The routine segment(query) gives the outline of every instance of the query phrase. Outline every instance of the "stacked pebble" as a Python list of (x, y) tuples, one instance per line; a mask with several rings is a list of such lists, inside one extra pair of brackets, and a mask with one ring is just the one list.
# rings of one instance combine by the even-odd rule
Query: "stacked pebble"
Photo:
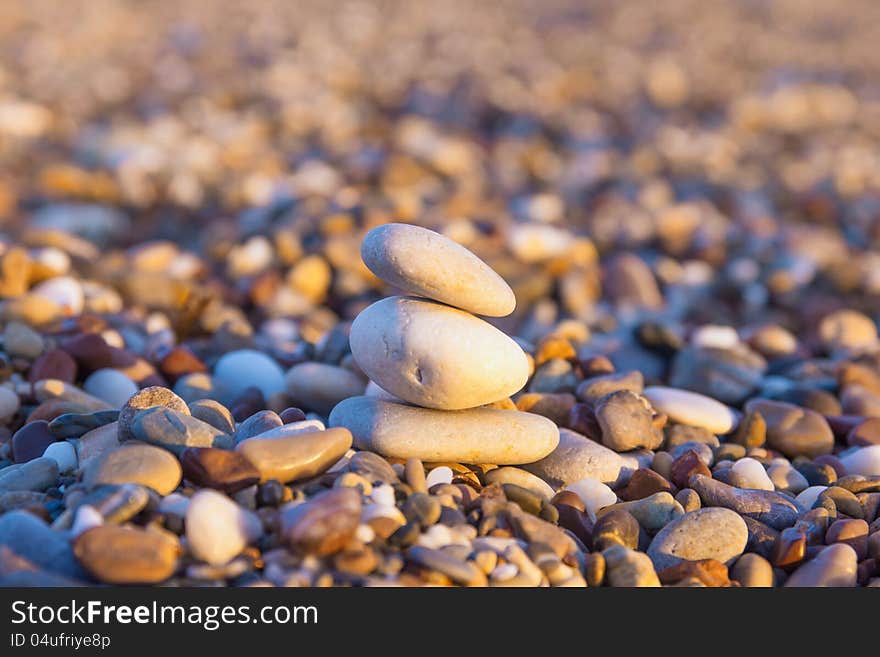
[(535, 462), (551, 453), (560, 439), (555, 423), (540, 415), (496, 407), (525, 385), (530, 375), (527, 356), (516, 342), (471, 312), (498, 317), (509, 315), (515, 308), (515, 294), (497, 273), (464, 247), (433, 231), (413, 225), (387, 224), (371, 230), (363, 239), (362, 258), (369, 269), (389, 284), (419, 297), (395, 296), (374, 303), (359, 314), (351, 326), (350, 341), (353, 358), (386, 399), (373, 396), (352, 397), (341, 402), (330, 414), (329, 425), (346, 427), (352, 432), (356, 446), (398, 459), (416, 458), (429, 462), (451, 461), (469, 463), (520, 464)]

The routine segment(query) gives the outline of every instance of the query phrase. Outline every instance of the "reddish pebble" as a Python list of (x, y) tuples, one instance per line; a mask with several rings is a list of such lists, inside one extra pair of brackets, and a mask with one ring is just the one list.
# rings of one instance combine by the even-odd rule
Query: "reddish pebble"
[(39, 356), (32, 365), (28, 374), (28, 382), (33, 383), (46, 379), (57, 379), (70, 383), (75, 382), (77, 371), (77, 365), (73, 358), (66, 352), (60, 349), (52, 349)]
[(701, 474), (711, 478), (712, 474), (709, 469), (694, 450), (689, 450), (672, 462), (670, 477), (673, 483), (680, 488), (687, 488), (690, 477), (696, 474)]
[(300, 409), (295, 407), (289, 407), (280, 412), (280, 418), (284, 424), (288, 424), (305, 420), (307, 415)]
[(859, 519), (840, 519), (832, 523), (825, 534), (825, 543), (829, 545), (833, 543), (845, 543), (854, 549), (860, 561), (868, 557), (868, 543), (869, 525), (865, 520)]
[(13, 436), (12, 441), (13, 456), (16, 463), (23, 463), (40, 457), (48, 446), (56, 440), (48, 431), (48, 423), (43, 419), (23, 425)]

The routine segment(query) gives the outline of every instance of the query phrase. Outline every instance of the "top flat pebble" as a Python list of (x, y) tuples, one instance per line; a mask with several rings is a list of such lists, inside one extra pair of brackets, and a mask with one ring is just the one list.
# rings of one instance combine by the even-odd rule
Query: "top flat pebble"
[(499, 317), (509, 315), (515, 309), (516, 301), (513, 291), (497, 273), (471, 252), (448, 238), (430, 230), (412, 225), (392, 223), (373, 228), (362, 241), (361, 255), (364, 262), (375, 275), (392, 285), (413, 294), (433, 299), (476, 314)]

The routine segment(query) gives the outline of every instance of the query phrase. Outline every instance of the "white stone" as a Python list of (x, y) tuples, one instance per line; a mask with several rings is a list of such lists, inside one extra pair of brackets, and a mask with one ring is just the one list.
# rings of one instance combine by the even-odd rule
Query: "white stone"
[(591, 519), (595, 522), (596, 518), (596, 512), (602, 508), (616, 503), (618, 498), (614, 492), (605, 484), (595, 479), (586, 478), (569, 484), (565, 489), (577, 494), (583, 503)]
[(510, 396), (520, 390), (527, 382), (529, 375), (528, 359), (522, 349), (512, 339), (490, 324), (466, 312), (437, 303), (405, 297), (389, 297), (373, 304), (359, 314), (352, 324), (349, 340), (354, 359), (367, 376), (388, 392), (419, 406), (447, 410), (458, 410), (488, 404)]
[(0, 423), (7, 424), (18, 411), (20, 407), (20, 400), (18, 394), (10, 388), (4, 386), (0, 386)]
[(114, 369), (106, 368), (97, 370), (88, 376), (83, 385), (85, 391), (107, 402), (115, 408), (121, 408), (139, 389), (136, 383), (123, 373)]
[(486, 408), (478, 408), (455, 412), (434, 410), (390, 403), (367, 397), (354, 397), (343, 401), (333, 409), (328, 422), (329, 427), (342, 426), (351, 430), (356, 448), (375, 451), (385, 456), (405, 459), (413, 457), (428, 462), (492, 463), (501, 465), (531, 463), (551, 453), (559, 441), (559, 430), (553, 422), (541, 416), (517, 411)]
[(377, 504), (389, 506), (394, 506), (396, 502), (394, 488), (389, 484), (383, 484), (374, 487), (370, 496), (373, 502)]
[(185, 522), (187, 542), (191, 553), (198, 559), (212, 565), (223, 565), (239, 554), (252, 541), (260, 536), (262, 529), (259, 518), (238, 505), (223, 494), (209, 489), (202, 489), (193, 496), (186, 512)]
[(800, 508), (804, 510), (808, 510), (812, 508), (819, 495), (825, 490), (827, 489), (827, 486), (818, 485), (808, 487), (796, 496), (795, 501)]
[(761, 463), (753, 458), (745, 457), (736, 461), (732, 467), (731, 470), (739, 475), (742, 480), (741, 488), (755, 489), (772, 491), (775, 490), (775, 486)]
[[(785, 461), (784, 463), (774, 463), (767, 469), (767, 473), (777, 489), (782, 490), (787, 490), (797, 495), (806, 489), (809, 485), (807, 479), (797, 470)], [(780, 459), (774, 459), (775, 462)]]
[(250, 386), (258, 387), (266, 399), (276, 393), (284, 390), (284, 372), (277, 362), (264, 353), (249, 349), (243, 349), (225, 354), (218, 361), (214, 369), (213, 381), (223, 397), (222, 401), (230, 403)]
[(433, 485), (443, 484), (452, 484), (453, 474), (452, 469), (447, 466), (440, 466), (432, 469), (426, 476), (426, 485), (429, 490)]
[(406, 519), (402, 512), (392, 503), (391, 505), (380, 503), (366, 504), (362, 509), (361, 516), (361, 522), (368, 522), (375, 518), (389, 518), (395, 521), (401, 526), (406, 524)]
[(700, 327), (694, 331), (691, 337), (691, 344), (697, 346), (710, 348), (729, 349), (736, 347), (739, 343), (739, 337), (737, 332), (733, 327), (718, 325), (706, 325)]
[(67, 441), (58, 441), (50, 444), (45, 450), (42, 456), (53, 460), (57, 463), (60, 474), (67, 474), (73, 472), (78, 467), (78, 462), (76, 450), (73, 444)]
[(49, 279), (40, 283), (31, 290), (32, 295), (44, 298), (58, 305), (66, 315), (81, 315), (84, 305), (84, 294), (81, 284), (74, 277), (62, 276)]
[(513, 291), (499, 275), (469, 250), (443, 235), (418, 226), (394, 223), (373, 228), (364, 238), (361, 249), (362, 259), (369, 269), (380, 278), (405, 292), (435, 300), (473, 313), (491, 316), (506, 316), (514, 310), (516, 302)]
[(867, 476), (880, 476), (880, 445), (870, 445), (872, 446), (862, 447), (840, 457), (840, 459), (849, 474), (857, 474)]
[(94, 527), (102, 525), (104, 521), (102, 515), (94, 507), (84, 504), (77, 509), (70, 532), (71, 538), (75, 537)]
[(651, 403), (656, 410), (666, 414), (672, 422), (694, 426), (702, 427), (716, 434), (727, 434), (736, 426), (737, 416), (733, 410), (715, 399), (698, 393), (664, 386), (650, 386), (645, 388), (643, 394)]

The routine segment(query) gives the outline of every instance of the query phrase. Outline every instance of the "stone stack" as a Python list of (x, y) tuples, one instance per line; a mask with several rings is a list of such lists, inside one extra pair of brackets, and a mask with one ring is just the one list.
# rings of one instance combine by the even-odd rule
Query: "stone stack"
[(361, 254), (365, 265), (382, 280), (413, 296), (392, 296), (374, 303), (358, 315), (351, 326), (350, 341), (354, 360), (373, 383), (365, 396), (352, 397), (338, 404), (330, 414), (329, 425), (349, 428), (356, 446), (396, 458), (416, 458), (429, 462), (451, 461), (469, 463), (522, 464), (537, 461), (552, 452), (559, 440), (559, 430), (552, 421), (535, 414), (499, 408), (497, 403), (522, 389), (530, 376), (530, 365), (527, 356), (515, 341), (474, 314), (501, 317), (511, 314), (516, 304), (513, 291), (494, 270), (468, 250), (438, 233), (414, 225), (388, 224), (373, 229), (364, 238)]

